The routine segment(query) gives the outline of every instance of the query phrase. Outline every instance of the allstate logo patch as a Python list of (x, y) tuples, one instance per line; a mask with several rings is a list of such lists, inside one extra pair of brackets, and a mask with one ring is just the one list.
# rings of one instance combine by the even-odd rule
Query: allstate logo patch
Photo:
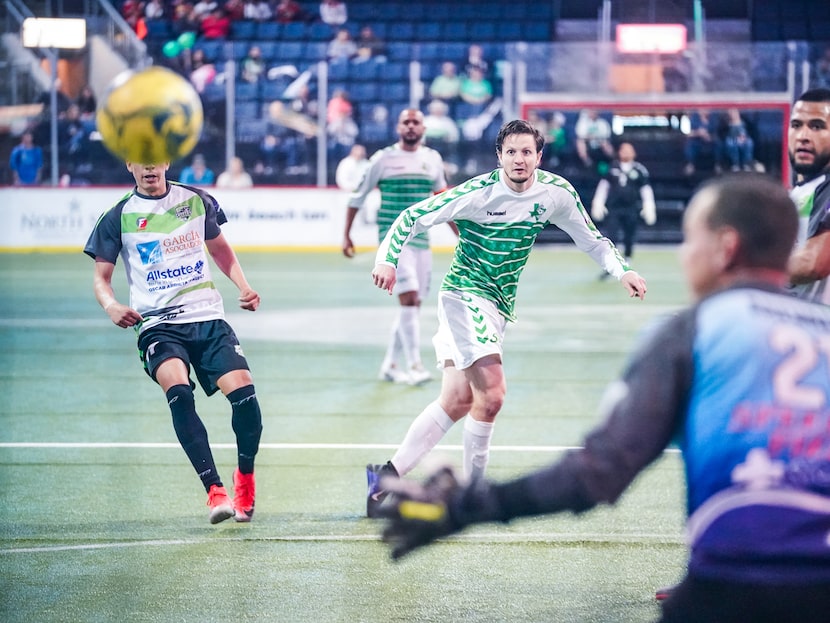
[(194, 268), (197, 273), (200, 274), (202, 273), (204, 266), (204, 262), (200, 260), (195, 264)]
[(154, 264), (162, 261), (163, 257), (162, 250), (159, 241), (151, 241), (153, 242), (139, 243), (136, 246), (139, 253), (142, 264), (147, 265)]

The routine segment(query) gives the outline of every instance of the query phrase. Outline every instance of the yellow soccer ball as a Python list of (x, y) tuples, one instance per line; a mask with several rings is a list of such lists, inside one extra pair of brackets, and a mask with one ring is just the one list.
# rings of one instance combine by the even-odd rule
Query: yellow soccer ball
[(141, 164), (153, 164), (176, 161), (190, 153), (198, 142), (203, 128), (204, 116), (201, 101), (197, 92), (188, 80), (168, 69), (155, 65), (140, 71), (126, 71), (116, 77), (108, 87), (97, 110), (96, 123), (104, 144), (115, 156), (126, 161)]

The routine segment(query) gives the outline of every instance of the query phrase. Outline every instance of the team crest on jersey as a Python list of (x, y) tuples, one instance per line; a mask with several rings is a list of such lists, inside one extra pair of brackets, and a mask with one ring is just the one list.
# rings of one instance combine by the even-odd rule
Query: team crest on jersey
[(148, 265), (155, 264), (163, 260), (163, 255), (161, 247), (158, 241), (151, 241), (153, 242), (142, 243), (138, 243), (136, 247), (143, 265)]
[(136, 219), (136, 226), (138, 230), (145, 230), (147, 226), (147, 218), (145, 217), (140, 217)]
[(181, 220), (186, 221), (190, 218), (192, 214), (192, 210), (191, 206), (187, 204), (184, 204), (176, 207), (175, 212), (176, 217)]

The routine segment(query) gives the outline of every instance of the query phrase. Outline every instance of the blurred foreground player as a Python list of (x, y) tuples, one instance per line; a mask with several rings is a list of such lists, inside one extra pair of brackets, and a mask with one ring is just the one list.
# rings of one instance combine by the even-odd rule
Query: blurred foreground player
[[(146, 372), (163, 388), (169, 405), (176, 435), (207, 491), (210, 523), (217, 523), (232, 517), (244, 523), (252, 519), (255, 497), (254, 460), (262, 433), (261, 414), (248, 364), (233, 330), (224, 319), (223, 301), (211, 277), (205, 246), (220, 270), (240, 289), (240, 307), (255, 312), (261, 299), (248, 283), (235, 254), (219, 229), (227, 219), (213, 197), (198, 189), (165, 180), (169, 164), (126, 164), (137, 186), (100, 217), (83, 251), (95, 259), (94, 290), (97, 301), (117, 327), (134, 327), (138, 335), (138, 349)], [(232, 405), (232, 426), (237, 439), (238, 465), (233, 477), (235, 496), (232, 502), (219, 476), (208, 441), (208, 434), (195, 408), (191, 367), (207, 396), (221, 390)], [(111, 282), (118, 255), (123, 258), (130, 292), (129, 306), (117, 301)]]
[(675, 439), (682, 450), (687, 474), (689, 563), (686, 576), (663, 603), (662, 623), (773, 622), (824, 623), (830, 610), (830, 456), (830, 309), (787, 295), (787, 264), (798, 226), (793, 203), (779, 183), (754, 173), (715, 179), (696, 193), (686, 212), (680, 257), (695, 303), (654, 330), (638, 348), (621, 379), (609, 386), (603, 401), (606, 420), (586, 438), (584, 448), (570, 452), (556, 464), (501, 485), (481, 479), (461, 486), (449, 470), (438, 471), (424, 484), (388, 478), (395, 502), (383, 509), (389, 518), (384, 534), (396, 558), (439, 537), (457, 532), (470, 524), (564, 511), (585, 512), (600, 503), (614, 503), (633, 479)]

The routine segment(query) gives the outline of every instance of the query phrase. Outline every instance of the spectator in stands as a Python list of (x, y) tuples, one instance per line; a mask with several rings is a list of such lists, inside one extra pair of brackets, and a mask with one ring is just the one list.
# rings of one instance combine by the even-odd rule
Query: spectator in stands
[(179, 181), (184, 184), (203, 186), (210, 186), (214, 184), (215, 178), (214, 172), (206, 166), (205, 160), (203, 154), (196, 154), (193, 158), (191, 165), (184, 168), (179, 177)]
[(266, 70), (266, 66), (262, 57), (261, 48), (257, 45), (252, 45), (249, 49), (247, 56), (243, 60), (241, 64), (241, 78), (245, 81), (252, 84), (256, 84), (262, 80)]
[(459, 153), (458, 146), (460, 138), (460, 133), (458, 125), (449, 115), (449, 106), (444, 100), (436, 99), (430, 102), (427, 108), (427, 113), (424, 118), (424, 143), (439, 152), (443, 157), (447, 177), (450, 178), (458, 172)]
[(346, 61), (355, 56), (357, 52), (357, 46), (348, 30), (344, 28), (339, 30), (329, 44), (327, 50), (327, 57), (331, 62)]
[(553, 168), (560, 166), (562, 156), (567, 148), (567, 134), (565, 128), (566, 119), (564, 114), (558, 111), (553, 113), (545, 135), (546, 143), (546, 148), (545, 150), (548, 154), (548, 165)]
[(125, 0), (121, 6), (121, 15), (130, 27), (135, 31), (139, 21), (144, 15), (144, 3), (138, 0)]
[(253, 186), (253, 182), (251, 176), (245, 171), (244, 162), (240, 157), (235, 157), (231, 159), (228, 169), (221, 173), (216, 180), (216, 184), (217, 188), (231, 188), (236, 189), (245, 188), (249, 188)]
[(294, 0), (280, 0), (275, 8), (274, 13), (275, 21), (283, 24), (287, 23), (308, 21), (309, 16), (299, 3)]
[(476, 69), (480, 70), (483, 76), (487, 77), (489, 70), (489, 64), (485, 58), (482, 46), (477, 44), (471, 44), (468, 49), (468, 54), (464, 64), (464, 73), (470, 76), (471, 70)]
[(15, 186), (26, 185), (35, 185), (39, 184), (43, 165), (43, 152), (41, 148), (34, 144), (33, 135), (31, 132), (27, 131), (22, 134), (20, 143), (11, 150), (9, 167), (13, 176), (13, 183)]
[(730, 167), (732, 171), (744, 170), (748, 171), (753, 169), (754, 157), (754, 142), (749, 133), (745, 122), (736, 108), (729, 108), (727, 112), (727, 130), (724, 142), (724, 151)]
[(478, 66), (471, 66), (466, 76), (462, 79), (460, 87), (459, 95), (462, 100), (467, 103), (483, 107), (493, 98), (493, 89), (492, 85), (488, 79), (484, 77), (483, 71)]
[(458, 75), (455, 63), (448, 61), (444, 61), (441, 66), (441, 73), (432, 80), (429, 89), (429, 95), (434, 99), (439, 99), (451, 104), (459, 98), (461, 86), (461, 79)]
[(271, 6), (266, 0), (246, 0), (244, 11), (244, 15), (245, 19), (260, 22), (264, 22), (272, 19), (273, 13)]
[(323, 0), (319, 6), (320, 17), (323, 22), (333, 27), (339, 27), (346, 23), (348, 19), (348, 13), (346, 4), (340, 0)]
[(166, 14), (166, 8), (163, 0), (149, 0), (146, 5), (144, 12), (144, 17), (149, 20), (157, 20), (164, 19)]
[(174, 32), (179, 35), (186, 32), (200, 32), (201, 26), (201, 20), (196, 16), (192, 3), (188, 2), (182, 2), (174, 5), (173, 22), (172, 24)]
[(204, 39), (215, 40), (222, 40), (227, 39), (230, 33), (231, 23), (221, 8), (217, 8), (201, 20), (200, 31)]
[(355, 143), (352, 147), (348, 155), (339, 162), (336, 169), (335, 178), (336, 185), (341, 189), (350, 192), (354, 192), (359, 185), (369, 165), (369, 162), (365, 146), (359, 143)]
[(365, 24), (361, 29), (355, 42), (358, 48), (358, 55), (361, 50), (369, 49), (369, 57), (380, 61), (385, 60), (386, 52), (386, 45), (384, 41), (377, 36), (371, 26)]
[(203, 93), (206, 87), (213, 82), (216, 76), (216, 69), (214, 65), (206, 60), (203, 49), (198, 48), (191, 51), (191, 70), (189, 74), (189, 79), (199, 94)]
[(594, 168), (602, 175), (606, 173), (608, 164), (614, 156), (614, 150), (610, 140), (612, 135), (611, 127), (607, 120), (603, 119), (595, 109), (584, 109), (580, 114), (575, 127), (576, 145), (577, 154), (586, 168)]
[(80, 110), (81, 117), (85, 119), (90, 119), (95, 117), (97, 106), (97, 100), (91, 87), (88, 83), (81, 90), (76, 102)]
[(690, 130), (684, 146), (684, 154), (686, 163), (684, 169), (684, 174), (688, 176), (694, 175), (699, 165), (701, 156), (710, 155), (713, 161), (714, 173), (721, 174), (721, 146), (718, 134), (718, 116), (705, 109), (701, 109), (690, 115)]
[(824, 50), (822, 56), (817, 59), (814, 68), (814, 78), (812, 82), (813, 88), (830, 88), (830, 46), (827, 46)]
[(354, 119), (354, 110), (348, 94), (345, 90), (337, 89), (327, 104), (327, 126), (329, 157), (330, 162), (339, 162), (349, 152), (359, 133), (358, 127)]
[(255, 169), (255, 173), (262, 174), (269, 176), (273, 174), (277, 170), (278, 162), (278, 153), (279, 141), (274, 132), (268, 132), (263, 138), (259, 145), (259, 149), (261, 157), (261, 162), (257, 163)]
[(216, 10), (221, 8), (215, 0), (199, 0), (193, 4), (193, 13), (197, 20), (203, 20)]
[(228, 18), (233, 22), (244, 19), (245, 4), (244, 0), (227, 0), (223, 5), (223, 9)]

